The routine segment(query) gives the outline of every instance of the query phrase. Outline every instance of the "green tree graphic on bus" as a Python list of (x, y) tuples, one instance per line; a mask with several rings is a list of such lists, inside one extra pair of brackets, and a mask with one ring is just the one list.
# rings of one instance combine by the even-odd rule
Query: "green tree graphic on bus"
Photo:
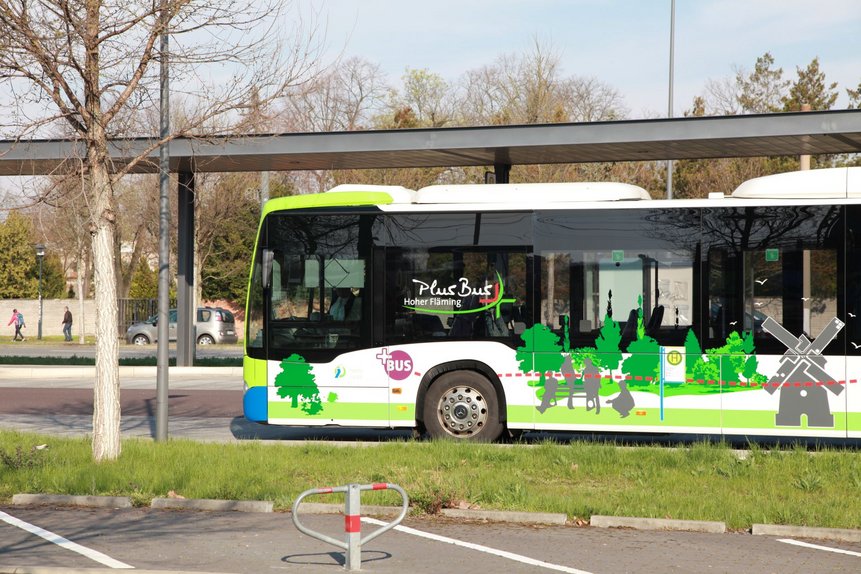
[(315, 381), (315, 377), (311, 372), (312, 366), (306, 363), (305, 359), (297, 354), (293, 354), (282, 361), (281, 366), (282, 372), (275, 377), (274, 384), (278, 388), (277, 395), (282, 398), (291, 398), (291, 408), (299, 408), (301, 403), (301, 410), (307, 414), (313, 415), (323, 410), (318, 388)]
[(608, 370), (611, 380), (613, 371), (618, 368), (623, 356), (620, 349), (621, 337), (621, 329), (618, 322), (614, 321), (611, 316), (607, 314), (595, 342), (595, 365)]
[(630, 384), (635, 385), (649, 385), (659, 380), (660, 370), (660, 346), (655, 339), (645, 334), (645, 330), (643, 322), (642, 294), (638, 298), (637, 339), (631, 342), (627, 348), (627, 352), (631, 355), (622, 362), (622, 370), (632, 377)]
[(740, 334), (735, 330), (728, 335), (724, 346), (705, 350), (705, 356), (700, 355), (692, 361), (691, 372), (691, 378), (697, 381), (724, 381), (734, 383), (744, 381), (754, 384), (745, 386), (729, 385), (719, 385), (720, 392), (736, 391), (756, 388), (767, 381), (767, 377), (758, 372), (758, 360), (755, 353), (754, 338), (752, 332), (744, 332)]
[[(523, 345), (515, 349), (519, 370), (529, 376), (526, 383), (534, 389), (540, 404), (536, 407), (540, 414), (557, 405), (557, 399), (568, 398), (568, 408), (573, 409), (573, 398), (583, 392), (589, 406), (598, 407), (598, 396), (619, 395), (605, 401), (625, 418), (635, 405), (631, 390), (669, 396), (753, 390), (765, 383), (767, 378), (757, 371), (758, 366), (753, 335), (748, 332), (731, 332), (722, 347), (702, 349), (693, 329), (688, 330), (684, 343), (686, 357), (686, 382), (674, 383), (668, 388), (661, 386), (661, 344), (654, 338), (646, 334), (643, 319), (643, 297), (639, 296), (637, 310), (636, 337), (623, 352), (620, 324), (613, 320), (609, 304), (602, 326), (598, 332), (593, 347), (571, 348), (561, 343), (558, 335), (545, 325), (535, 324), (520, 335)], [(562, 333), (566, 331), (567, 316), (562, 322)], [(623, 376), (613, 378), (615, 370), (620, 370)], [(715, 383), (728, 380), (729, 385)], [(741, 381), (754, 384), (737, 385)], [(561, 379), (556, 375), (561, 369)]]
[(558, 381), (553, 377), (546, 379), (546, 372), (556, 372), (562, 365), (565, 357), (562, 353), (562, 348), (559, 337), (542, 324), (535, 324), (520, 335), (525, 345), (517, 348), (516, 355), (521, 372), (527, 373), (531, 371), (537, 372), (540, 380), (536, 383), (530, 381), (529, 385), (538, 387), (536, 392), (540, 398), (547, 397), (547, 401), (555, 401), (555, 394), (558, 389)]

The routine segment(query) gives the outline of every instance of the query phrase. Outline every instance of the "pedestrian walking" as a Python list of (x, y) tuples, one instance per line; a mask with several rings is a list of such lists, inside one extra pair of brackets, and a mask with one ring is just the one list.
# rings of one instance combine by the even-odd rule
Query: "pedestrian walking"
[(66, 342), (72, 341), (72, 337), (71, 332), (73, 320), (72, 315), (68, 307), (66, 305), (62, 322), (64, 338)]
[(15, 341), (19, 340), (24, 341), (25, 339), (22, 330), (26, 325), (25, 324), (23, 314), (17, 311), (17, 309), (13, 309), (12, 315), (9, 322), (8, 321), (7, 326), (14, 324), (15, 328), (15, 332), (12, 340)]

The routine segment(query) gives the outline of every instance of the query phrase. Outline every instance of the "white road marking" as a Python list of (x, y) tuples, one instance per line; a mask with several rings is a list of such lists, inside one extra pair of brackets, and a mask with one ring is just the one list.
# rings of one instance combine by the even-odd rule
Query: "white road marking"
[(0, 520), (29, 532), (66, 549), (75, 552), (111, 568), (120, 569), (133, 569), (134, 567), (114, 559), (100, 552), (90, 549), (51, 532), (14, 517), (4, 512), (0, 511)]
[(814, 549), (849, 555), (857, 557), (861, 557), (861, 552), (858, 552), (830, 547), (818, 545), (790, 539), (779, 539), (776, 541), (794, 545)]
[[(551, 570), (573, 574), (592, 574), (586, 571), (550, 563), (513, 553), (459, 540), (425, 532), (404, 526), (395, 526), (394, 530), (437, 541), (467, 548), (487, 553), (519, 562)], [(389, 523), (377, 520), (372, 518), (362, 517), (362, 521), (381, 526)]]

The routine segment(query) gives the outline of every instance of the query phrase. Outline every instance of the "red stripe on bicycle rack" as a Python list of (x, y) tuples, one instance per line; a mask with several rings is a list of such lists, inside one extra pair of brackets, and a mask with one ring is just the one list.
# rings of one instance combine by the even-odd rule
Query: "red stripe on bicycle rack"
[(345, 527), (345, 533), (356, 533), (361, 532), (361, 524), (360, 515), (344, 515)]
[(372, 490), (383, 490), (388, 489), (388, 484), (386, 483), (375, 483), (373, 484), (372, 485)]

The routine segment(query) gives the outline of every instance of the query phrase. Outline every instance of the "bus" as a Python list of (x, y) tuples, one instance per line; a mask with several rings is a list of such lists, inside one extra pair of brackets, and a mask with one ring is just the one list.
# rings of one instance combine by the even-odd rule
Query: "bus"
[(861, 168), (834, 168), (774, 175), (746, 181), (729, 196), (713, 193), (706, 199), (653, 200), (643, 188), (617, 183), (434, 185), (416, 191), (394, 186), (340, 185), (324, 193), (271, 199), (263, 209), (251, 266), (246, 315), (243, 415), (250, 421), (275, 425), (365, 427), (414, 430), (430, 437), (493, 442), (505, 432), (544, 431), (714, 435), (730, 437), (861, 438)]

